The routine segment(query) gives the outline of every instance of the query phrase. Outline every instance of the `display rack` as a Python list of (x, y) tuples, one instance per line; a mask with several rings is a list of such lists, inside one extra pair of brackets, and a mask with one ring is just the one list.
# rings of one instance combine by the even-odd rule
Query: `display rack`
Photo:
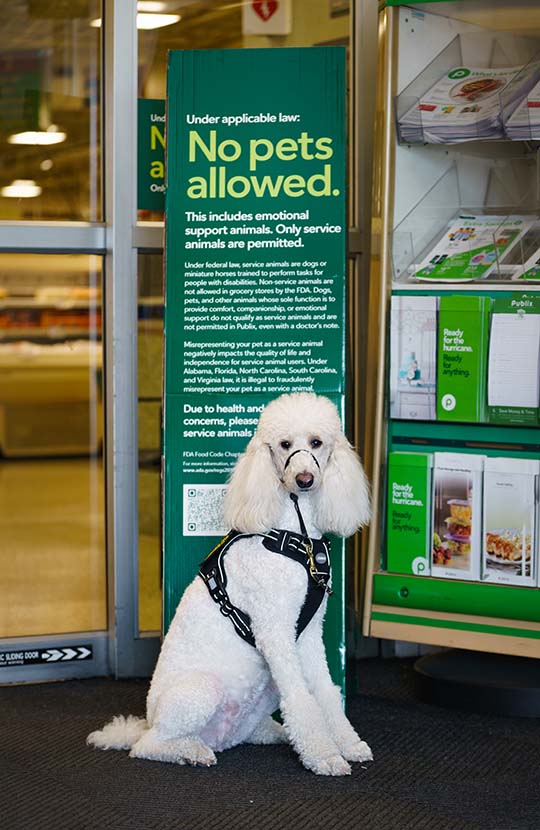
[[(375, 170), (374, 206), (368, 359), (365, 461), (372, 483), (376, 518), (363, 540), (366, 569), (363, 633), (374, 637), (437, 646), (446, 646), (540, 658), (540, 588), (389, 572), (386, 559), (387, 458), (391, 451), (422, 453), (445, 452), (538, 459), (540, 451), (539, 427), (438, 421), (432, 412), (421, 417), (390, 418), (389, 397), (390, 308), (392, 295), (476, 295), (490, 298), (513, 297), (515, 291), (538, 292), (534, 276), (522, 280), (523, 268), (539, 247), (538, 149), (533, 128), (521, 140), (510, 140), (505, 132), (519, 100), (533, 102), (540, 64), (537, 60), (540, 29), (540, 11), (532, 0), (526, 0), (518, 21), (509, 2), (480, 0), (405, 5), (399, 0), (390, 0), (381, 12), (378, 90), (379, 130), (376, 143), (380, 151)], [(480, 140), (477, 133), (467, 141), (431, 143), (417, 103), (444, 73), (465, 66), (518, 67), (510, 83), (497, 93), (501, 134), (498, 140)], [(530, 217), (530, 227), (503, 257), (498, 255), (488, 278), (464, 283), (416, 281), (415, 268), (460, 212), (501, 216), (501, 225), (517, 214)], [(416, 107), (414, 140), (404, 141), (402, 119)]]
[[(529, 153), (515, 157), (481, 158), (462, 158), (454, 160), (391, 233), (392, 270), (394, 282), (401, 284), (420, 278), (420, 266), (436, 243), (450, 227), (470, 224), (471, 217), (490, 217), (492, 228), (489, 233), (493, 249), (493, 257), (488, 276), (490, 281), (504, 281), (514, 279), (523, 272), (523, 266), (540, 247), (540, 199), (538, 189), (538, 153)], [(515, 232), (520, 225), (527, 228), (527, 232), (510, 245), (511, 237), (505, 237), (507, 227)], [(472, 253), (477, 243), (475, 237), (470, 237), (464, 246)], [(463, 271), (463, 281), (478, 281), (469, 272)]]
[(437, 143), (452, 144), (473, 140), (498, 140), (506, 138), (505, 126), (515, 110), (540, 80), (540, 64), (538, 60), (539, 41), (532, 38), (525, 38), (506, 33), (475, 31), (458, 34), (441, 50), (395, 98), (396, 131), (399, 143)]

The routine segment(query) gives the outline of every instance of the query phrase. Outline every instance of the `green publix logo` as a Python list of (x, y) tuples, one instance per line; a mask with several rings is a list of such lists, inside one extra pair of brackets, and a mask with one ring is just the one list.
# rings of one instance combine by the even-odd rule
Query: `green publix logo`
[(523, 299), (518, 300), (512, 299), (511, 303), (511, 307), (522, 308), (533, 308), (533, 303), (531, 300)]
[[(332, 137), (312, 137), (305, 131), (295, 138), (287, 137), (274, 141), (267, 138), (251, 138), (246, 148), (236, 139), (218, 139), (217, 130), (210, 130), (207, 138), (203, 138), (198, 131), (189, 131), (188, 164), (207, 161), (211, 164), (206, 175), (194, 175), (187, 180), (186, 196), (191, 199), (222, 198), (235, 198), (240, 199), (250, 196), (261, 198), (276, 198), (282, 195), (292, 198), (297, 198), (308, 194), (313, 197), (338, 197), (341, 190), (332, 187), (332, 165), (328, 163), (309, 177), (293, 172), (288, 175), (259, 175), (259, 168), (271, 160), (281, 163), (300, 161), (327, 161), (333, 157)], [(245, 162), (247, 157), (250, 175), (230, 175), (231, 166), (240, 159)]]

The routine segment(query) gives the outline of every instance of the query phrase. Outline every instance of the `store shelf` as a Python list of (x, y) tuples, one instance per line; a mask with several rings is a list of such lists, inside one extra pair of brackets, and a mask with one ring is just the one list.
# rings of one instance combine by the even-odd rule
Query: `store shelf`
[(540, 75), (540, 65), (536, 59), (540, 45), (535, 39), (483, 30), (459, 33), (428, 63), (422, 67), (416, 76), (395, 98), (396, 125), (398, 140), (401, 144), (421, 143), (460, 143), (473, 140), (506, 140), (505, 124), (520, 103), (535, 85)]
[(97, 340), (101, 340), (101, 333), (100, 329), (93, 329), (73, 327), (63, 327), (60, 326), (48, 329), (39, 327), (31, 328), (21, 328), (5, 329), (0, 332), (0, 342), (17, 342), (23, 340), (30, 340), (38, 342), (56, 342), (60, 340), (87, 339), (91, 338)]
[(537, 588), (506, 585), (500, 585), (417, 576), (379, 572), (374, 575), (374, 589), (373, 598), (375, 604), (401, 609), (420, 611), (436, 611), (459, 614), (469, 614), (478, 617), (492, 617), (540, 623), (540, 605)]
[(433, 452), (448, 449), (448, 451), (478, 453), (494, 456), (507, 455), (517, 457), (538, 457), (540, 453), (540, 430), (536, 428), (517, 427), (513, 425), (456, 423), (429, 421), (399, 420), (393, 419), (388, 424), (388, 442), (391, 450)]
[[(410, 420), (387, 417), (408, 414), (400, 407), (391, 409), (397, 387), (390, 383), (405, 367), (408, 346), (424, 384), (403, 386), (408, 395), (432, 389), (430, 362), (432, 329), (420, 321), (421, 336), (418, 347), (411, 334), (417, 317), (430, 306), (419, 299), (402, 325), (407, 346), (397, 362), (394, 358), (398, 327), (390, 324), (396, 295), (428, 296), (473, 295), (493, 298), (504, 312), (504, 298), (516, 299), (516, 293), (536, 295), (540, 289), (540, 279), (534, 280), (535, 257), (540, 253), (540, 173), (538, 144), (521, 139), (511, 141), (503, 132), (520, 99), (536, 102), (536, 92), (529, 94), (540, 75), (539, 40), (523, 36), (525, 25), (513, 26), (513, 7), (502, 0), (497, 5), (510, 23), (504, 31), (481, 30), (489, 18), (490, 0), (479, 1), (477, 26), (460, 14), (470, 3), (423, 3), (417, 13), (411, 8), (386, 8), (383, 15), (380, 77), (383, 125), (375, 176), (373, 269), (380, 277), (379, 314), (374, 314), (368, 338), (371, 351), (369, 365), (378, 365), (377, 402), (368, 415), (365, 456), (370, 460), (377, 520), (368, 533), (364, 633), (374, 637), (540, 658), (540, 588), (493, 581), (463, 578), (464, 570), (444, 576), (402, 575), (386, 571), (387, 509), (391, 501), (387, 492), (388, 454), (393, 451), (426, 454), (447, 452), (537, 460), (540, 456), (540, 430), (537, 426), (428, 420), (424, 401), (416, 401)], [(417, 106), (442, 76), (456, 70), (455, 85), (476, 81), (474, 67), (494, 69), (491, 75), (502, 80), (497, 91), (499, 108), (492, 124), (483, 122), (484, 134), (464, 133), (443, 143), (445, 133), (430, 130), (436, 118)], [(508, 84), (498, 69), (529, 65)], [(420, 534), (431, 535), (421, 517), (401, 517), (415, 530), (415, 521), (422, 521)], [(533, 0), (525, 0), (522, 23), (535, 12)], [(428, 500), (421, 505), (429, 517), (434, 511)], [(393, 568), (399, 560), (389, 558)], [(476, 417), (485, 417), (480, 407)]]
[(438, 296), (445, 294), (473, 293), (478, 295), (509, 294), (517, 291), (521, 293), (535, 293), (540, 291), (540, 283), (500, 281), (494, 282), (489, 280), (478, 282), (453, 284), (445, 283), (418, 283), (408, 282), (404, 288), (404, 282), (396, 281), (391, 284), (392, 294), (434, 294)]
[(393, 230), (391, 237), (393, 283), (397, 288), (417, 284), (429, 291), (437, 281), (437, 273), (444, 278), (439, 284), (466, 287), (481, 285), (486, 281), (506, 286), (512, 285), (522, 290), (528, 288), (529, 280), (517, 279), (529, 259), (540, 247), (539, 157), (537, 152), (514, 157), (460, 158), (451, 163)]
[(504, 586), (400, 575), (380, 572), (373, 575), (373, 603), (371, 612), (370, 635), (379, 637), (452, 647), (464, 647), (475, 650), (488, 651), (532, 657), (540, 657), (540, 606), (537, 589), (511, 586)]

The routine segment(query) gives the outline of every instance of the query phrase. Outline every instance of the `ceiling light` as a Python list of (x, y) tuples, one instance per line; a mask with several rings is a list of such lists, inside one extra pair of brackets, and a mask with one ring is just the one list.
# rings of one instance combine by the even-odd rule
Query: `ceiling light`
[[(137, 13), (137, 28), (143, 30), (148, 30), (155, 29), (171, 25), (177, 22), (181, 19), (181, 15), (175, 14)], [(101, 19), (97, 18), (90, 22), (90, 26), (97, 28), (101, 27)]]
[(139, 12), (158, 13), (166, 11), (167, 7), (167, 4), (158, 0), (140, 0), (137, 3), (137, 9)]
[(176, 14), (155, 14), (137, 13), (137, 28), (140, 29), (148, 29), (147, 30), (159, 28), (174, 24), (180, 20), (180, 15)]
[(31, 198), (39, 196), (42, 192), (42, 188), (33, 180), (28, 180), (16, 179), (9, 185), (1, 188), (0, 193), (3, 197), (16, 198)]
[(44, 131), (26, 131), (10, 135), (7, 140), (9, 144), (26, 145), (51, 145), (63, 142), (66, 138), (66, 133), (59, 130), (55, 125), (51, 125)]

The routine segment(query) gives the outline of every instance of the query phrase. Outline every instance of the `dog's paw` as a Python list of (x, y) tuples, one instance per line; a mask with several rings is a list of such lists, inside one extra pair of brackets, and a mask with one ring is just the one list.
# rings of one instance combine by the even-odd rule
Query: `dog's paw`
[(344, 747), (342, 751), (343, 757), (352, 762), (364, 762), (373, 760), (373, 754), (369, 746), (365, 741), (359, 740), (359, 741), (346, 747)]
[(217, 761), (215, 754), (210, 748), (201, 743), (194, 743), (193, 748), (186, 749), (184, 756), (185, 763), (194, 766), (204, 766), (209, 767), (215, 765)]
[(330, 776), (351, 775), (351, 768), (347, 761), (340, 755), (336, 755), (325, 759), (314, 759), (309, 761), (303, 760), (304, 766), (316, 774)]

